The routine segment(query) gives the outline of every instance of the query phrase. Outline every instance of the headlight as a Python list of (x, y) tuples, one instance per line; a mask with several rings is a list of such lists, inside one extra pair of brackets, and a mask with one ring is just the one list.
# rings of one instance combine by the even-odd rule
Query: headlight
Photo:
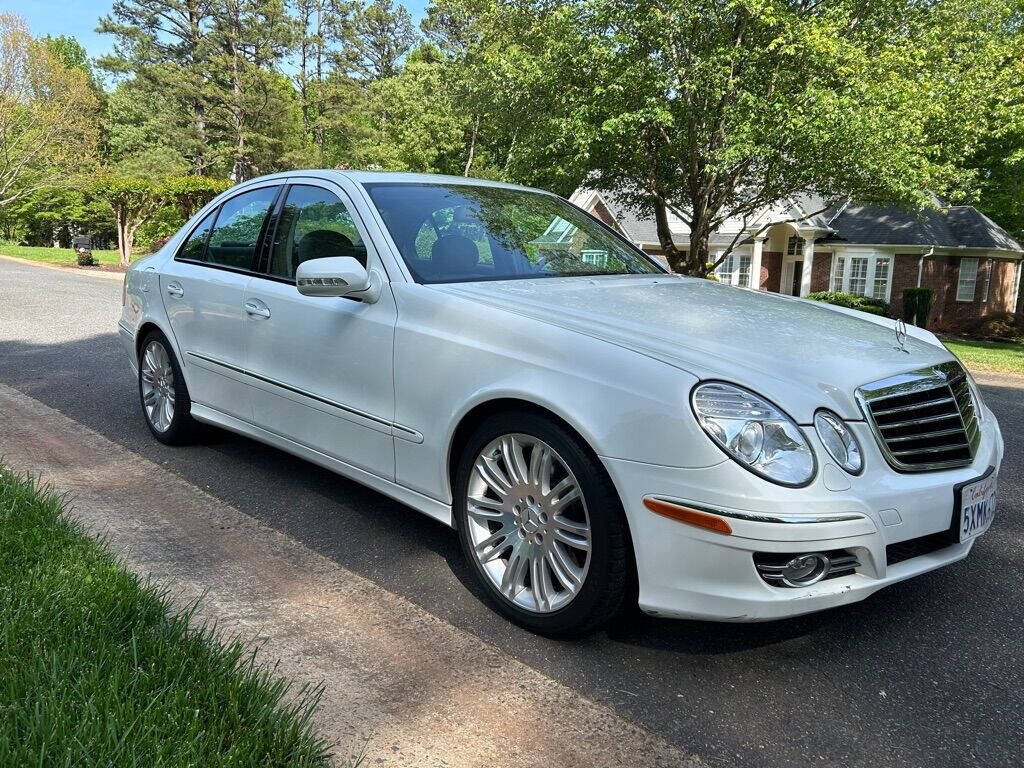
[(813, 478), (815, 471), (815, 459), (810, 446), (798, 426), (780, 410), (758, 395), (734, 385), (717, 382), (710, 382), (696, 387), (692, 394), (692, 406), (698, 421), (713, 441), (744, 467), (769, 480), (785, 486), (803, 486)]
[(827, 410), (820, 410), (815, 414), (814, 422), (817, 433), (828, 453), (840, 466), (848, 472), (855, 475), (859, 474), (863, 468), (863, 455), (857, 439), (839, 416)]

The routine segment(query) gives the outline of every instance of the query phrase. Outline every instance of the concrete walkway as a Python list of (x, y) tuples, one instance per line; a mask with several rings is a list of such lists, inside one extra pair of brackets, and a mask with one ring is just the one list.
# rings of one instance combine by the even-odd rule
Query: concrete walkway
[(136, 454), (130, 452), (58, 412), (13, 389), (0, 384), (0, 455), (15, 470), (30, 471), (72, 495), (74, 516), (123, 555), (130, 568), (156, 578), (184, 603), (203, 594), (199, 618), (216, 622), (223, 632), (259, 640), (264, 662), (280, 661), (279, 672), (297, 682), (326, 685), (317, 725), (343, 760), (369, 740), (365, 765), (418, 766), (655, 766), (698, 766), (704, 764), (656, 736), (390, 592), (320, 556)]

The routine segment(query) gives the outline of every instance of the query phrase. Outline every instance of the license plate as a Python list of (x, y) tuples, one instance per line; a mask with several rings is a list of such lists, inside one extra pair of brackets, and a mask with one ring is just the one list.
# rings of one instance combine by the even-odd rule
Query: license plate
[(959, 541), (963, 543), (976, 537), (987, 531), (991, 524), (996, 510), (997, 482), (994, 473), (990, 476), (963, 486), (960, 492), (959, 527)]

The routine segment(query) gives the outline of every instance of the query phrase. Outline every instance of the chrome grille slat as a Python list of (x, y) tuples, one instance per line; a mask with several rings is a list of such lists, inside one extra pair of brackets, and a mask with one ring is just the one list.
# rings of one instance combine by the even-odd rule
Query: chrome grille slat
[(887, 461), (897, 470), (906, 472), (923, 471), (966, 465), (972, 461), (980, 439), (980, 430), (966, 373), (957, 361), (950, 362), (903, 374), (857, 388), (857, 397)]
[(912, 410), (918, 410), (955, 401), (953, 397), (946, 397), (944, 398), (926, 402), (882, 410), (877, 410), (874, 412), (876, 417), (886, 416), (893, 413), (904, 412)]

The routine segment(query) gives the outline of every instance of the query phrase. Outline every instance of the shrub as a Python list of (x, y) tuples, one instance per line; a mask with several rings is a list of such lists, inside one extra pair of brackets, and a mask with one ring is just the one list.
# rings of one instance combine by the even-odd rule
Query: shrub
[(822, 291), (808, 294), (807, 298), (812, 300), (853, 309), (881, 316), (888, 316), (890, 308), (889, 304), (883, 300), (870, 297), (866, 297), (839, 291)]
[(1024, 342), (1024, 317), (1018, 316), (1011, 313), (997, 313), (965, 321), (960, 324), (956, 335), (971, 338), (997, 341)]
[(912, 323), (922, 328), (926, 327), (929, 314), (934, 302), (934, 291), (929, 288), (904, 288), (903, 293), (903, 309), (902, 316), (904, 321)]
[(91, 250), (85, 249), (77, 252), (76, 259), (78, 266), (94, 266), (98, 263)]

